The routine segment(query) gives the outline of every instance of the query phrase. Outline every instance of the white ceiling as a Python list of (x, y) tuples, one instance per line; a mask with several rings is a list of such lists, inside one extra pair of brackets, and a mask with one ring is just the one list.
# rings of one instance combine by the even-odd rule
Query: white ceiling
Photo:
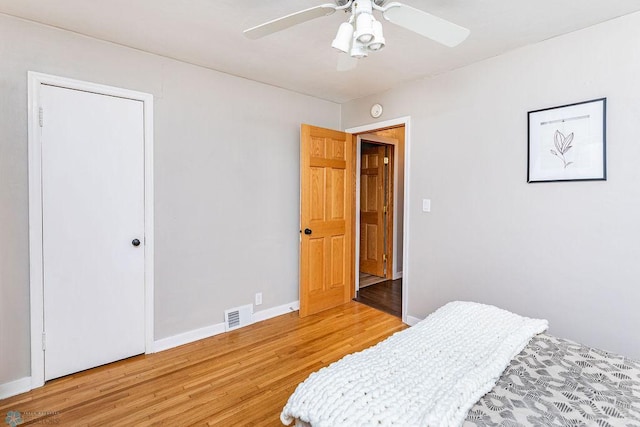
[(336, 72), (338, 53), (329, 46), (339, 25), (348, 18), (342, 11), (254, 41), (248, 40), (242, 35), (242, 30), (283, 15), (331, 1), (327, 0), (80, 0), (0, 0), (0, 13), (16, 16), (157, 54), (336, 102), (342, 102), (381, 92), (404, 82), (439, 74), (523, 46), (573, 31), (640, 10), (639, 0), (401, 0), (407, 4), (444, 18), (470, 29), (471, 36), (457, 48), (447, 48), (382, 20), (387, 44), (385, 49), (359, 61), (355, 71)]

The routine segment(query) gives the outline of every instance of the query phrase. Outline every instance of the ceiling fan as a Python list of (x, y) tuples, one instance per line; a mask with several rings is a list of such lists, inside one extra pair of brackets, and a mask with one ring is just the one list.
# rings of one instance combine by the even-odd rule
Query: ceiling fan
[(248, 29), (244, 31), (245, 36), (251, 39), (257, 39), (307, 21), (332, 14), (340, 9), (351, 13), (350, 19), (339, 26), (337, 34), (332, 43), (333, 47), (353, 58), (365, 58), (369, 53), (383, 49), (386, 43), (382, 29), (382, 24), (374, 18), (373, 11), (380, 12), (386, 20), (449, 47), (454, 47), (466, 39), (470, 33), (468, 29), (423, 11), (401, 3), (393, 2), (386, 4), (386, 0), (335, 0), (335, 4), (324, 4), (293, 13), (267, 22)]

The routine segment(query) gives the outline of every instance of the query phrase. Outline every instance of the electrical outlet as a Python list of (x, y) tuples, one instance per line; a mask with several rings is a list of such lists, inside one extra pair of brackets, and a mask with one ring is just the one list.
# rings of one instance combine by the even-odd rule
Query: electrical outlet
[(262, 304), (262, 293), (256, 293), (255, 296), (255, 305), (257, 306)]

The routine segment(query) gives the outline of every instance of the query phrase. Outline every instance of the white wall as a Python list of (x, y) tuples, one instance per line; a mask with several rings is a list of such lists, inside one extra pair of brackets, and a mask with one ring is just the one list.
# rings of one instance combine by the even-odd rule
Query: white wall
[[(640, 48), (640, 14), (636, 14), (534, 45), (430, 79), (410, 83), (389, 92), (343, 105), (342, 123), (347, 128), (372, 122), (367, 111), (374, 102), (381, 102), (386, 110), (381, 120), (411, 115), (410, 153), (410, 255), (404, 271), (409, 274), (409, 316), (423, 317), (447, 301), (461, 299), (494, 304), (525, 315), (549, 318), (551, 333), (640, 359)], [(598, 98), (608, 97), (608, 181), (527, 184), (527, 111)], [(421, 198), (432, 198), (432, 213), (421, 213)]]
[(224, 309), (253, 302), (254, 292), (264, 292), (262, 310), (298, 300), (299, 170), (299, 124), (305, 122), (326, 127), (339, 128), (340, 109), (339, 105), (60, 30), (0, 15), (0, 385), (30, 375), (29, 324), (27, 133), (27, 71), (31, 70), (152, 93), (155, 97), (155, 201), (156, 239), (155, 338), (159, 339), (222, 322)]

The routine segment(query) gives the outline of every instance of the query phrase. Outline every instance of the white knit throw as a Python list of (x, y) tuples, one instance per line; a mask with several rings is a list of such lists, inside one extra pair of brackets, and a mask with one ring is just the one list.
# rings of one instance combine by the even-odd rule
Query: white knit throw
[(413, 327), (397, 333), (373, 347), (350, 355), (311, 375), (299, 385), (282, 411), (281, 420), (286, 426), (295, 420), (296, 424), (320, 427), (389, 425), (404, 426), (458, 426), (462, 424), (469, 409), (485, 394), (491, 390), (513, 357), (521, 351), (533, 336), (547, 329), (548, 323), (544, 320), (526, 318), (495, 307), (476, 303), (458, 301), (447, 304)]

